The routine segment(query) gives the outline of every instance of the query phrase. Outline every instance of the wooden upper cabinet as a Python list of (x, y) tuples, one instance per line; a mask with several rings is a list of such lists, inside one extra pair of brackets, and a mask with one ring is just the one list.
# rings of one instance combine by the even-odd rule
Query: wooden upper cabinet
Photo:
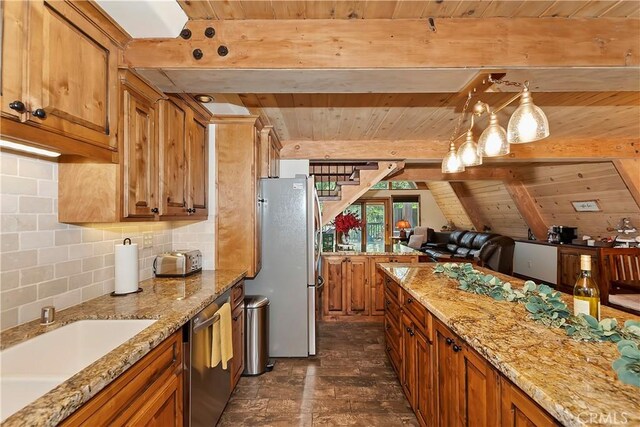
[(267, 125), (262, 128), (259, 135), (260, 165), (260, 176), (264, 178), (274, 178), (279, 177), (280, 167), (279, 169), (280, 151), (282, 146), (272, 126)]
[(94, 17), (98, 16), (94, 5), (56, 1), (34, 1), (2, 2), (4, 33), (2, 51), (2, 136), (53, 149), (62, 153), (78, 155), (100, 160), (115, 161), (113, 154), (117, 147), (116, 129), (118, 125), (118, 64), (119, 46), (115, 41), (120, 36), (111, 37), (110, 31), (121, 33), (110, 23), (89, 21), (81, 10), (94, 9)]
[(255, 277), (261, 267), (261, 248), (260, 244), (261, 228), (261, 205), (259, 201), (259, 153), (256, 124), (258, 116), (223, 116), (214, 118), (216, 137), (216, 192), (217, 196), (216, 235), (216, 268), (238, 268), (248, 270), (247, 277)]
[(186, 134), (187, 114), (185, 106), (178, 100), (171, 98), (160, 102), (161, 120), (159, 151), (160, 193), (162, 200), (160, 213), (162, 217), (179, 216), (186, 216), (188, 207), (187, 202), (187, 176), (186, 169), (187, 141)]
[(158, 121), (156, 106), (162, 95), (151, 88), (132, 73), (128, 71), (121, 71), (122, 92), (122, 116), (120, 133), (121, 139), (121, 160), (123, 183), (123, 218), (154, 218), (159, 209), (158, 188), (158, 173), (157, 169), (158, 157), (157, 149), (158, 143), (156, 126)]
[(203, 216), (207, 217), (208, 208), (208, 124), (198, 118), (197, 119), (193, 113), (189, 114), (187, 151), (189, 206), (195, 210), (194, 215)]

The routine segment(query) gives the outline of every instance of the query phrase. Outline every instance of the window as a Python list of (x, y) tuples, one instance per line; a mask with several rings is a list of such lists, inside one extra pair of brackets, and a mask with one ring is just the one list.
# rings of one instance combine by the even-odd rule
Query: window
[(417, 189), (417, 185), (412, 181), (391, 181), (391, 189), (394, 190)]
[(381, 181), (371, 187), (370, 189), (375, 190), (387, 190), (388, 188), (388, 182), (384, 181)]
[(392, 198), (393, 201), (392, 205), (393, 209), (393, 235), (398, 237), (400, 230), (396, 226), (397, 222), (403, 219), (407, 220), (411, 225), (411, 229), (420, 225), (419, 196), (415, 195), (416, 196), (397, 196)]
[(360, 201), (353, 204), (343, 211), (343, 213), (354, 213), (357, 217), (361, 219), (363, 225), (361, 229), (353, 230), (349, 231), (349, 244), (353, 246), (355, 250), (383, 251), (387, 243), (387, 225), (389, 220), (387, 214), (390, 208), (387, 200), (373, 199)]

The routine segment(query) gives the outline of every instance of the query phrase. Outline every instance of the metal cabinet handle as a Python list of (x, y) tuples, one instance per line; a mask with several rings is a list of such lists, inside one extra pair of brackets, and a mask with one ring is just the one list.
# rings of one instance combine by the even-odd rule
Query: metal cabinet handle
[(412, 303), (414, 301), (413, 298), (409, 297), (407, 300), (407, 303)]
[(9, 104), (9, 108), (15, 111), (22, 113), (26, 111), (26, 107), (24, 103), (18, 100), (17, 100), (10, 103)]
[(445, 340), (447, 345), (451, 345), (453, 343), (453, 339), (449, 338), (445, 338), (447, 339)]
[(388, 300), (385, 301), (386, 303), (387, 308), (389, 305), (390, 307), (390, 301)]
[(47, 116), (45, 109), (39, 108), (32, 112), (32, 115), (40, 119), (45, 119)]
[(155, 207), (156, 208), (152, 208), (151, 211), (151, 212), (155, 214), (159, 213), (159, 208)]
[(462, 350), (463, 349), (459, 346), (455, 344), (453, 346), (453, 350), (454, 352), (458, 352)]

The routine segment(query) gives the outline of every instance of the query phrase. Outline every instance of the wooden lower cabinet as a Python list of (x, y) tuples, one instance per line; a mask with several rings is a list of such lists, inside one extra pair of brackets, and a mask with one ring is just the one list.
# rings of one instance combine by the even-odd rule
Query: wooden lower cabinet
[(581, 271), (580, 266), (580, 255), (590, 255), (592, 258), (592, 276), (595, 280), (599, 280), (599, 267), (598, 256), (599, 252), (597, 248), (593, 247), (586, 247), (582, 248), (573, 246), (558, 245), (557, 268), (557, 290), (567, 293), (572, 294), (576, 280)]
[(232, 311), (232, 339), (233, 357), (231, 360), (231, 389), (233, 390), (237, 384), (244, 370), (244, 347), (245, 335), (244, 304), (241, 304)]
[[(545, 427), (558, 425), (550, 415), (517, 387), (507, 380), (486, 360), (442, 323), (425, 310), (427, 317), (424, 328), (414, 315), (417, 310), (408, 310), (402, 301), (406, 300), (408, 293), (387, 277), (385, 281), (385, 350), (392, 366), (397, 373), (404, 392), (421, 426), (457, 427), (462, 426)], [(401, 331), (396, 332), (396, 324)]]
[(323, 296), (323, 320), (366, 320), (381, 321), (384, 314), (384, 276), (377, 268), (377, 264), (392, 262), (418, 262), (418, 257), (409, 255), (401, 256), (374, 256), (370, 255), (336, 256), (323, 256), (322, 269), (322, 276), (325, 281)]
[(102, 426), (137, 425), (154, 426), (183, 426), (183, 371), (182, 330), (179, 330), (163, 342), (130, 368), (73, 414), (62, 422), (62, 426), (77, 426), (81, 425)]

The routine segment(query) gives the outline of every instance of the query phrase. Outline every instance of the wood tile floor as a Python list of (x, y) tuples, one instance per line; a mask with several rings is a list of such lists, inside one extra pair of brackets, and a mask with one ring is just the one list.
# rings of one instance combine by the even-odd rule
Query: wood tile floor
[(257, 377), (242, 377), (227, 406), (218, 425), (223, 427), (262, 426), (418, 426), (417, 421), (403, 394), (400, 384), (385, 355), (383, 327), (382, 323), (320, 323), (319, 328), (319, 351), (317, 356), (304, 359), (276, 359), (274, 370)]

